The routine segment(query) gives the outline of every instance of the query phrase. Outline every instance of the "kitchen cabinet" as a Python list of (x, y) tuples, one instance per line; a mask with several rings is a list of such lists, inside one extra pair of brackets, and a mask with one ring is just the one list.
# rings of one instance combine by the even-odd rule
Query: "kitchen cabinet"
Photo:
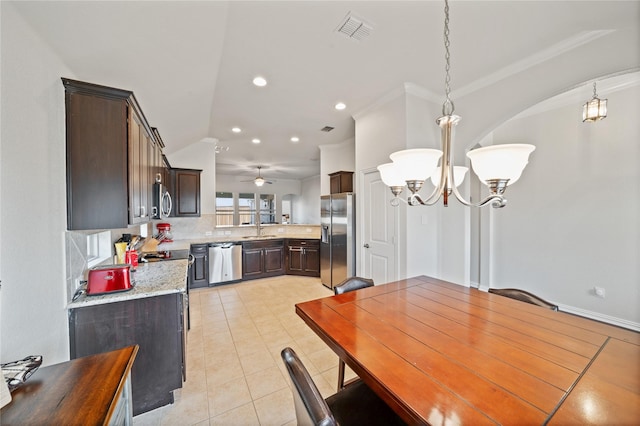
[(133, 401), (133, 416), (137, 415), (174, 402), (173, 391), (181, 387), (186, 370), (186, 297), (182, 292), (69, 309), (70, 355), (72, 359), (114, 350), (131, 345), (139, 345), (139, 350), (131, 372), (131, 381)]
[(194, 258), (194, 262), (190, 268), (189, 275), (189, 283), (188, 281), (189, 288), (195, 288), (206, 287), (209, 285), (208, 274), (209, 267), (208, 262), (208, 244), (192, 244), (190, 250), (190, 251)]
[(149, 177), (149, 169), (155, 160), (151, 158), (155, 137), (133, 93), (129, 91), (62, 78), (65, 89), (67, 192), (67, 228), (71, 230), (125, 228), (129, 225), (148, 221), (152, 199), (151, 195), (153, 181)]
[(284, 239), (268, 240), (242, 242), (243, 250), (243, 261), (242, 265), (243, 269), (243, 280), (247, 280), (282, 275), (285, 273), (285, 267), (284, 260), (285, 256), (284, 249)]
[(345, 192), (353, 192), (353, 172), (347, 171), (340, 171), (329, 174), (330, 180), (330, 194), (340, 193)]
[(171, 216), (180, 217), (200, 217), (201, 211), (201, 201), (200, 186), (201, 170), (189, 169), (173, 168), (170, 170), (172, 183), (170, 192), (173, 198), (173, 207)]
[(319, 241), (312, 239), (286, 239), (286, 274), (319, 277), (320, 273)]

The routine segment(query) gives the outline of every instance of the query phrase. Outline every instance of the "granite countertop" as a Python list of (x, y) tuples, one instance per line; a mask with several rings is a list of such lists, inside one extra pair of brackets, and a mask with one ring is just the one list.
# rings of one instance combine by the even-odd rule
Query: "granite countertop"
[(79, 308), (94, 305), (109, 303), (182, 292), (186, 292), (187, 288), (187, 282), (188, 260), (176, 260), (145, 263), (140, 263), (131, 276), (135, 286), (130, 290), (126, 291), (93, 296), (82, 295), (75, 301), (71, 302), (67, 305), (67, 309)]

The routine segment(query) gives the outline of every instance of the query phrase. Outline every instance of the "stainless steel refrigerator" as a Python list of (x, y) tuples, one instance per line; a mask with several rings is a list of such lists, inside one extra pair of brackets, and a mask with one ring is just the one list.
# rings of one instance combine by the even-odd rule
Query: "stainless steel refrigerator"
[(355, 276), (355, 202), (353, 193), (340, 193), (321, 197), (321, 233), (320, 256), (320, 272), (322, 284), (332, 289), (348, 277)]

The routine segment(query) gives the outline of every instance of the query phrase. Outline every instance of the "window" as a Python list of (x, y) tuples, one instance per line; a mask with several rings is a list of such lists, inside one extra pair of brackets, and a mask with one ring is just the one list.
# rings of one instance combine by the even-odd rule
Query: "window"
[(260, 219), (261, 223), (276, 223), (276, 203), (275, 194), (260, 194)]
[(234, 226), (234, 200), (232, 192), (216, 192), (216, 226)]
[(256, 205), (255, 200), (255, 193), (239, 193), (238, 204), (239, 224), (244, 225), (249, 225), (255, 224)]
[(275, 194), (266, 194), (244, 193), (235, 194), (230, 192), (216, 192), (216, 227), (244, 225), (256, 225), (256, 214), (260, 216), (261, 224), (276, 223), (277, 213), (276, 197)]

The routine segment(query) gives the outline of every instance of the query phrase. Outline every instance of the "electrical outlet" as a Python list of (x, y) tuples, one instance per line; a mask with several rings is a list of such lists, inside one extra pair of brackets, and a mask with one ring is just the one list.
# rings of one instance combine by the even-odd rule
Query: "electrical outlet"
[(593, 289), (596, 296), (604, 299), (606, 294), (606, 292), (604, 288), (595, 286), (594, 289)]
[(212, 236), (212, 231), (206, 231), (205, 234), (205, 236)]

